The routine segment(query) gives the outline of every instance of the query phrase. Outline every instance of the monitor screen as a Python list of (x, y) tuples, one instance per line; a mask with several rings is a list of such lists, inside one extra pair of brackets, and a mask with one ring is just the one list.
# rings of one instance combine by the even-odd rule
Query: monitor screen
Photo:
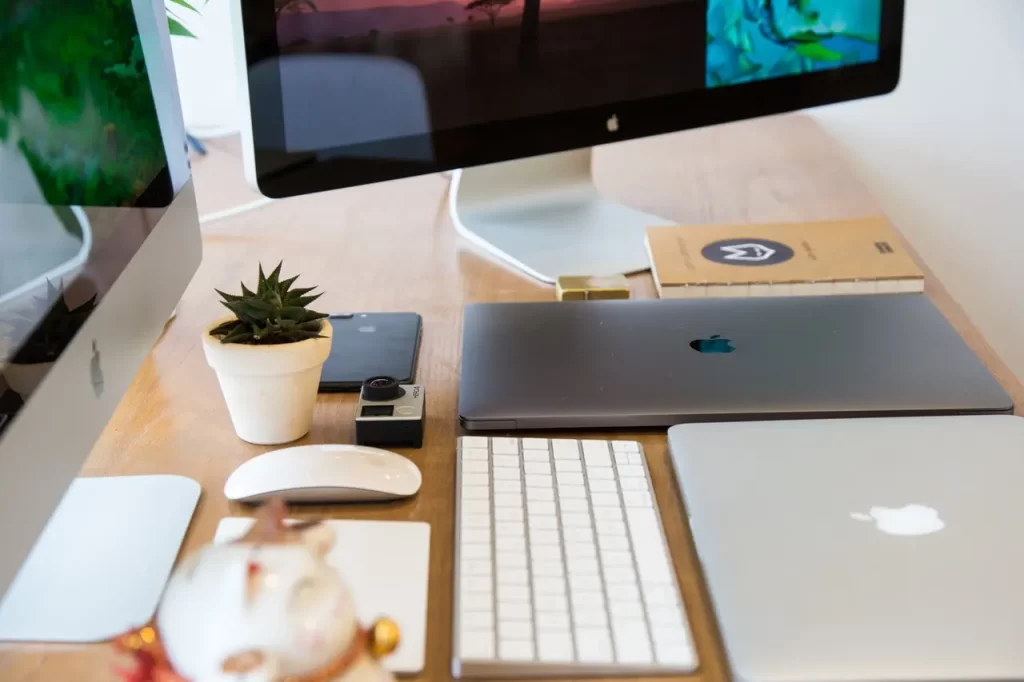
[(158, 26), (153, 17), (166, 22), (162, 3), (141, 0), (79, 0), (69, 3), (11, 0), (0, 5), (0, 53), (5, 68), (0, 69), (0, 431), (12, 425), (13, 418), (115, 282), (190, 176), (172, 75), (166, 26)]
[[(728, 121), (883, 92), (896, 86), (903, 4), (898, 0), (273, 0), (245, 0), (243, 16), (249, 65), (248, 84), (260, 189), (273, 196), (301, 189), (287, 175), (314, 183), (303, 191), (322, 190), (311, 164), (332, 175), (326, 182), (344, 186), (420, 172), (479, 164)], [(604, 131), (609, 116), (622, 123)]]

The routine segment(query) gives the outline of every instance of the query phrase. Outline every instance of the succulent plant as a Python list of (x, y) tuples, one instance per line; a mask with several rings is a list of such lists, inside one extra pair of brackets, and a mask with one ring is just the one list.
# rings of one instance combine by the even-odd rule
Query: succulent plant
[(212, 329), (210, 335), (219, 339), (223, 343), (235, 343), (253, 345), (268, 345), (292, 343), (320, 337), (324, 318), (329, 315), (311, 310), (306, 307), (320, 297), (320, 293), (309, 295), (317, 287), (291, 288), (298, 276), (280, 281), (281, 262), (267, 277), (260, 264), (257, 285), (255, 293), (241, 283), (241, 295), (228, 294), (217, 290), (222, 299), (221, 303), (237, 317)]
[(11, 359), (11, 363), (24, 364), (33, 364), (55, 361), (68, 345), (96, 307), (96, 295), (72, 310), (65, 301), (63, 283), (56, 286), (47, 280), (47, 290), (45, 296), (33, 298), (33, 308), (23, 312), (9, 321), (13, 328), (11, 336), (18, 350)]

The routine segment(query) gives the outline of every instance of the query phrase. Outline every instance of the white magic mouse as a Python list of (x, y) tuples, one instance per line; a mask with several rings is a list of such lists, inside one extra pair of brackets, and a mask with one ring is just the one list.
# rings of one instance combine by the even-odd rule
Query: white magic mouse
[(323, 503), (377, 501), (386, 501), (412, 496), (419, 490), (422, 480), (421, 472), (415, 464), (403, 456), (384, 450), (365, 446), (324, 444), (293, 447), (274, 451), (257, 456), (238, 467), (225, 483), (224, 494), (230, 501), (258, 503), (279, 496), (287, 502)]

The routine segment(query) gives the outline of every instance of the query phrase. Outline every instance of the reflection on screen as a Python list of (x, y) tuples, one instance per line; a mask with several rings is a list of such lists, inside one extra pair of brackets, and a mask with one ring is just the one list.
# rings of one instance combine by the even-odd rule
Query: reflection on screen
[[(170, 149), (160, 123), (169, 117), (159, 115), (144, 50), (144, 46), (132, 0), (80, 0), (70, 3), (41, 0), (0, 0), (0, 173), (0, 416), (4, 424), (39, 382), (86, 321), (163, 214), (183, 178), (172, 181), (167, 156), (177, 154), (173, 165), (180, 177), (184, 148)], [(157, 3), (139, 2), (139, 8), (156, 13)], [(155, 14), (147, 18), (155, 26)]]
[[(879, 60), (881, 0), (283, 0), (277, 3), (277, 37), (282, 56), (281, 81), (286, 129), (310, 131), (309, 107), (295, 102), (331, 101), (331, 114), (311, 129), (334, 128), (333, 141), (347, 140), (349, 122), (395, 113), (394, 98), (422, 102), (406, 109), (418, 118), (388, 125), (385, 118), (376, 119), (378, 129), (362, 128), (350, 136), (364, 141), (369, 130), (379, 140), (416, 126), (433, 131), (638, 100)], [(331, 55), (330, 62), (283, 63), (292, 55)], [(394, 67), (395, 62), (411, 67), (412, 75)], [(389, 98), (379, 93), (381, 83), (388, 83)], [(345, 93), (346, 97), (329, 97), (325, 92)], [(355, 73), (361, 74), (363, 86), (356, 82)]]

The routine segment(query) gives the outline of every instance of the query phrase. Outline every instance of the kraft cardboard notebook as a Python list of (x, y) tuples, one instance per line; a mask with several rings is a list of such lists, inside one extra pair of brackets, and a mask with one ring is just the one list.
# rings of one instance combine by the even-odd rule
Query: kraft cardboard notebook
[(652, 271), (660, 297), (667, 298), (735, 297), (868, 294), (920, 292), (924, 290), (924, 276), (884, 217), (826, 222), (729, 226), (677, 226), (648, 228), (646, 238)]

